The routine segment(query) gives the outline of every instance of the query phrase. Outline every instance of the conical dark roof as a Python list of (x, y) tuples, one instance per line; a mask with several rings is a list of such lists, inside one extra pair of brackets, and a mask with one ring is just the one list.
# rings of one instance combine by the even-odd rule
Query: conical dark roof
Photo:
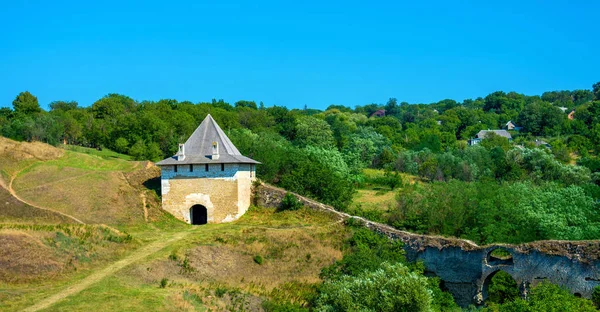
[[(215, 121), (209, 113), (206, 117), (184, 144), (185, 158), (180, 161), (174, 157), (168, 158), (157, 163), (158, 165), (193, 164), (218, 163), (260, 163), (247, 157), (243, 156)], [(212, 159), (212, 149), (213, 142), (218, 142), (219, 155), (219, 159)]]
[(185, 143), (185, 151), (186, 155), (212, 155), (212, 143), (217, 142), (219, 146), (219, 154), (242, 155), (239, 151), (225, 134), (209, 113), (207, 116), (192, 134)]

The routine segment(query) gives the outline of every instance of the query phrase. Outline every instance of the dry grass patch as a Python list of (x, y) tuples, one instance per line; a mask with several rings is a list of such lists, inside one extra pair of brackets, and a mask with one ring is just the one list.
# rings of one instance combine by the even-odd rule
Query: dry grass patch
[(29, 233), (15, 230), (0, 230), (0, 261), (0, 280), (6, 282), (26, 282), (41, 277), (51, 277), (59, 274), (64, 266), (64, 263), (52, 249), (52, 248), (43, 243), (44, 235), (38, 235), (34, 236)]
[[(225, 299), (224, 293), (231, 294), (240, 305), (243, 300), (253, 301), (255, 297), (264, 300), (278, 300), (306, 304), (306, 297), (315, 292), (315, 286), (321, 282), (319, 275), (322, 268), (342, 258), (342, 245), (349, 231), (331, 215), (307, 209), (293, 211), (277, 212), (273, 209), (253, 208), (238, 221), (228, 224), (202, 226), (197, 228), (197, 234), (189, 236), (187, 241), (183, 242), (146, 263), (135, 266), (125, 272), (127, 279), (135, 280), (141, 285), (152, 285), (159, 288), (163, 279), (168, 280), (168, 289), (179, 288), (180, 292), (177, 298), (186, 291), (200, 295), (203, 299), (200, 304), (206, 307), (222, 310), (224, 306), (231, 307), (233, 303)], [(243, 309), (251, 310), (247, 307), (257, 307), (253, 302)], [(257, 263), (256, 256), (260, 256), (263, 260)], [(203, 300), (209, 296), (213, 300)]]
[(353, 205), (357, 206), (358, 205), (365, 209), (381, 209), (386, 210), (391, 207), (394, 207), (396, 203), (395, 196), (396, 192), (392, 191), (385, 191), (371, 190), (361, 189), (356, 192), (353, 199)]
[(45, 224), (74, 223), (74, 220), (53, 212), (32, 207), (17, 200), (4, 188), (0, 188), (0, 223), (38, 224)]
[(111, 259), (128, 249), (136, 246), (129, 235), (105, 227), (97, 226), (73, 225), (5, 225), (0, 225), (0, 277), (0, 281), (10, 284), (19, 284), (57, 278), (68, 273), (87, 268), (100, 261)]
[[(87, 223), (94, 224), (128, 225), (146, 222), (144, 216), (143, 200), (141, 196), (143, 186), (133, 187), (121, 172), (107, 171), (92, 171), (79, 168), (72, 168), (68, 167), (62, 168), (48, 163), (44, 163), (33, 168), (22, 174), (15, 180), (13, 187), (19, 196), (30, 203), (62, 212), (75, 217)], [(158, 202), (155, 197), (150, 197), (145, 199), (151, 222), (159, 216), (158, 207)]]

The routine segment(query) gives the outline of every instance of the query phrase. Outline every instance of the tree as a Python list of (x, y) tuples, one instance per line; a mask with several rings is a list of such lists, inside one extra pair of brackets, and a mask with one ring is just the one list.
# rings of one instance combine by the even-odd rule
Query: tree
[(18, 94), (14, 101), (12, 102), (15, 113), (19, 114), (28, 115), (38, 113), (42, 111), (39, 105), (37, 97), (33, 96), (29, 91), (25, 91)]
[(134, 156), (132, 157), (136, 160), (142, 160), (145, 158), (146, 152), (146, 146), (143, 140), (138, 140), (129, 150), (129, 155)]
[(328, 123), (324, 120), (309, 116), (304, 116), (296, 120), (296, 136), (295, 141), (299, 146), (304, 147), (310, 145), (326, 148), (334, 148), (334, 142), (333, 133)]
[(316, 311), (431, 311), (432, 293), (428, 288), (427, 278), (409, 270), (406, 266), (400, 263), (395, 264), (383, 263), (378, 270), (365, 272), (356, 276), (343, 276), (339, 279), (325, 282), (321, 288), (319, 296), (316, 301)]
[(127, 152), (129, 148), (129, 143), (126, 138), (120, 137), (115, 142), (115, 150), (120, 153), (127, 153)]
[(600, 102), (600, 82), (598, 82), (593, 85), (593, 92), (595, 100), (599, 100)]
[(513, 301), (519, 297), (519, 289), (517, 284), (510, 274), (503, 271), (499, 271), (492, 277), (491, 282), (488, 289), (488, 302), (491, 302), (500, 304)]
[(386, 102), (385, 109), (386, 115), (393, 116), (397, 116), (400, 112), (400, 107), (398, 106), (397, 99), (395, 98), (390, 98), (387, 103)]
[(497, 91), (486, 96), (484, 100), (485, 103), (483, 107), (484, 111), (489, 112), (494, 112), (498, 114), (505, 113), (509, 111), (520, 111), (523, 107), (525, 103), (525, 99), (523, 95), (512, 92), (507, 94), (501, 91)]
[(576, 297), (570, 294), (568, 290), (547, 282), (542, 282), (531, 290), (527, 299), (521, 299), (519, 298), (514, 301), (505, 303), (501, 305), (491, 305), (486, 311), (508, 311), (539, 312), (557, 312), (562, 311), (585, 312), (592, 312), (597, 311), (591, 301), (586, 299)]
[(79, 104), (75, 101), (54, 101), (49, 104), (51, 112), (52, 111), (68, 111), (77, 109), (78, 105)]
[(235, 108), (250, 108), (255, 110), (257, 109), (257, 105), (256, 102), (252, 101), (240, 100), (235, 103)]

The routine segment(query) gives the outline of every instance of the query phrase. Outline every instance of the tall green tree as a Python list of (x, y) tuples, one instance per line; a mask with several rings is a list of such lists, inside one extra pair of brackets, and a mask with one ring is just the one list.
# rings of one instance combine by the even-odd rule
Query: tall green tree
[(31, 115), (42, 111), (38, 102), (38, 99), (28, 91), (25, 91), (18, 94), (12, 103), (15, 113), (20, 114), (27, 115)]

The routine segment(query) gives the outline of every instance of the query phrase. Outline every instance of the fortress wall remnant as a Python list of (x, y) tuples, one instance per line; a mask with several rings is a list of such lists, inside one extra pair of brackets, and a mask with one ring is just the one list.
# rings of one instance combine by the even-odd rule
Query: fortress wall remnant
[[(389, 226), (337, 211), (332, 207), (270, 185), (260, 184), (254, 188), (254, 204), (265, 207), (279, 207), (286, 193), (291, 193), (307, 207), (334, 214), (343, 219), (356, 219), (368, 228), (387, 236), (391, 239), (400, 240), (404, 243), (404, 250), (409, 261), (422, 261), (426, 269), (426, 274), (438, 276), (444, 283), (444, 287), (453, 295), (457, 303), (464, 307), (470, 304), (482, 304), (487, 298), (487, 287), (493, 275), (500, 271), (510, 274), (517, 283), (523, 296), (526, 296), (530, 288), (543, 281), (554, 283), (565, 287), (574, 293), (590, 299), (594, 288), (600, 285), (600, 241), (538, 241), (519, 245), (499, 244), (480, 246), (468, 240), (429, 235), (416, 234), (396, 229)], [(495, 259), (491, 254), (496, 248), (510, 254), (510, 260)]]

